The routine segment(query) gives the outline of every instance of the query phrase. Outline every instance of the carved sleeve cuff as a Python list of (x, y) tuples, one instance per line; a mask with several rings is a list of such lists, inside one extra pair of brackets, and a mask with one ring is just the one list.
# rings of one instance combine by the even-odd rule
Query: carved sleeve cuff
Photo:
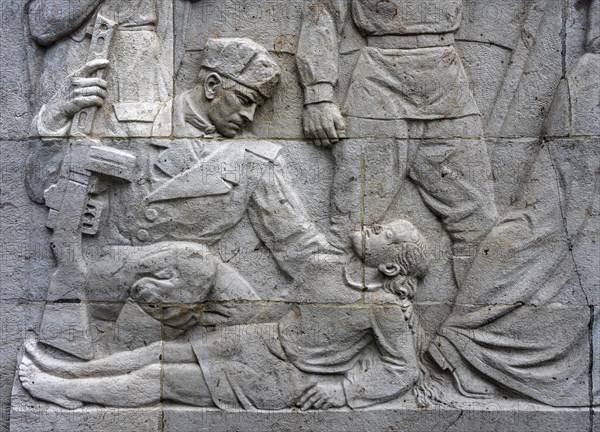
[(346, 377), (343, 382), (343, 388), (346, 399), (347, 404), (350, 408), (354, 409), (358, 409), (367, 407), (373, 404), (373, 402), (369, 403), (363, 396), (362, 393), (364, 393), (364, 388), (355, 384)]
[(305, 86), (304, 94), (304, 104), (306, 105), (313, 104), (321, 102), (333, 102), (334, 98), (334, 89), (333, 84), (324, 82)]
[(33, 136), (48, 137), (65, 137), (68, 135), (71, 124), (69, 123), (56, 130), (52, 129), (45, 125), (44, 118), (48, 115), (46, 114), (47, 110), (46, 105), (43, 105), (39, 112), (32, 122), (32, 128), (31, 132)]

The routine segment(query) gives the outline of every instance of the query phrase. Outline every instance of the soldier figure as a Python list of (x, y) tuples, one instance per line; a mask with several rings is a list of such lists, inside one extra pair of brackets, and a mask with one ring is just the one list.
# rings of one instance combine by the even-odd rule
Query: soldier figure
[[(453, 242), (454, 273), (459, 287), (479, 242), (494, 224), (496, 217), (491, 170), (481, 126), (480, 114), (469, 88), (469, 82), (454, 46), (454, 33), (461, 22), (462, 0), (388, 1), (366, 0), (312, 1), (306, 10), (298, 47), (297, 60), (304, 96), (303, 124), (305, 135), (324, 147), (332, 147), (336, 168), (333, 182), (331, 214), (333, 230), (339, 244), (348, 248), (348, 232), (361, 226), (381, 223), (387, 216), (387, 212), (406, 176), (416, 185), (425, 204), (438, 216)], [(366, 39), (366, 46), (361, 50), (341, 113), (335, 101), (341, 35), (350, 13), (355, 26)]]
[[(142, 303), (202, 303), (206, 300), (259, 300), (254, 291), (234, 269), (211, 255), (207, 249), (216, 243), (248, 213), (258, 237), (265, 243), (284, 272), (292, 276), (320, 252), (339, 254), (315, 227), (296, 193), (283, 175), (284, 162), (279, 145), (265, 141), (192, 139), (188, 140), (158, 140), (115, 143), (113, 148), (136, 155), (136, 177), (128, 184), (109, 183), (105, 194), (96, 198), (107, 200), (108, 215), (101, 224), (103, 246), (101, 256), (93, 263), (88, 263), (88, 289), (99, 302), (89, 306), (91, 317), (99, 322), (114, 322), (128, 296)], [(247, 39), (208, 40), (201, 76), (205, 78), (196, 88), (177, 97), (173, 104), (175, 125), (200, 128), (203, 136), (208, 134), (234, 137), (244, 124), (251, 121), (256, 107), (271, 96), (279, 79), (280, 68), (263, 47)], [(171, 314), (149, 306), (145, 310), (168, 326), (185, 328), (196, 323), (200, 312), (174, 307)], [(190, 294), (182, 297), (182, 289)]]
[[(405, 0), (315, 0), (306, 8), (297, 51), (297, 63), (304, 92), (303, 128), (306, 136), (320, 146), (331, 147), (336, 165), (332, 190), (331, 216), (332, 228), (338, 246), (348, 248), (348, 231), (396, 218), (388, 212), (406, 177), (416, 185), (424, 204), (438, 217), (452, 242), (454, 276), (460, 291), (481, 241), (494, 225), (497, 219), (491, 171), (478, 108), (470, 91), (468, 79), (454, 45), (454, 34), (461, 22), (462, 0), (425, 0), (417, 2)], [(350, 13), (354, 25), (366, 40), (354, 69), (342, 112), (335, 101), (335, 89), (338, 79), (339, 44)]]

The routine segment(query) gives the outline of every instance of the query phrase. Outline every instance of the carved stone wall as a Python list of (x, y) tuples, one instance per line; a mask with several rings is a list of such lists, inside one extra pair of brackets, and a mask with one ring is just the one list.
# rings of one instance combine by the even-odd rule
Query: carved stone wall
[(369, 431), (373, 430), (448, 431), (596, 431), (600, 388), (600, 0), (431, 0), (417, 2), (406, 0), (135, 0), (4, 0), (0, 6), (0, 118), (1, 430), (14, 431)]

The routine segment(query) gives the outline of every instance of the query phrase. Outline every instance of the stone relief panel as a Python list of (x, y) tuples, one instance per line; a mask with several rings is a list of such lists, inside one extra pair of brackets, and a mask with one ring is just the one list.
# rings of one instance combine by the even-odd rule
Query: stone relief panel
[(162, 104), (168, 100), (172, 92), (172, 3), (153, 0), (136, 1), (125, 4), (114, 1), (92, 0), (72, 4), (61, 1), (32, 1), (27, 4), (26, 15), (33, 49), (39, 49), (43, 52), (32, 59), (35, 84), (36, 104), (43, 102), (32, 125), (32, 135), (69, 137), (78, 133), (97, 136), (143, 137), (152, 135), (152, 124)]
[[(27, 151), (21, 152), (20, 195), (28, 195), (34, 220), (49, 256), (31, 265), (40, 315), (18, 350), (11, 399), (10, 430), (77, 430), (86, 415), (93, 430), (390, 430), (462, 430), (480, 430), (490, 412), (498, 416), (498, 430), (543, 430), (547, 425), (593, 431), (598, 389), (598, 322), (600, 202), (598, 0), (517, 2), (366, 0), (279, 2), (193, 0), (86, 1), (30, 0), (24, 5), (31, 122)], [(41, 421), (36, 412), (52, 413), (52, 421)]]

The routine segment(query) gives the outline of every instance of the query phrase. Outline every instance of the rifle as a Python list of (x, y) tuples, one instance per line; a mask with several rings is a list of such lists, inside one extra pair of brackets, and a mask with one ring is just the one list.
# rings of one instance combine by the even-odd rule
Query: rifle
[[(95, 356), (87, 300), (88, 271), (83, 252), (82, 235), (95, 235), (98, 230), (103, 207), (103, 202), (93, 198), (93, 191), (99, 175), (129, 181), (133, 180), (136, 158), (132, 154), (102, 145), (99, 141), (88, 138), (91, 132), (97, 107), (90, 107), (77, 113), (73, 120), (69, 140), (60, 177), (57, 183), (46, 190), (44, 195), (49, 211), (46, 226), (53, 230), (51, 246), (58, 265), (50, 281), (40, 329), (40, 341), (80, 358), (89, 360)], [(116, 23), (98, 14), (93, 33), (88, 61), (107, 58), (114, 28)], [(106, 70), (99, 70), (96, 76), (103, 78)]]

